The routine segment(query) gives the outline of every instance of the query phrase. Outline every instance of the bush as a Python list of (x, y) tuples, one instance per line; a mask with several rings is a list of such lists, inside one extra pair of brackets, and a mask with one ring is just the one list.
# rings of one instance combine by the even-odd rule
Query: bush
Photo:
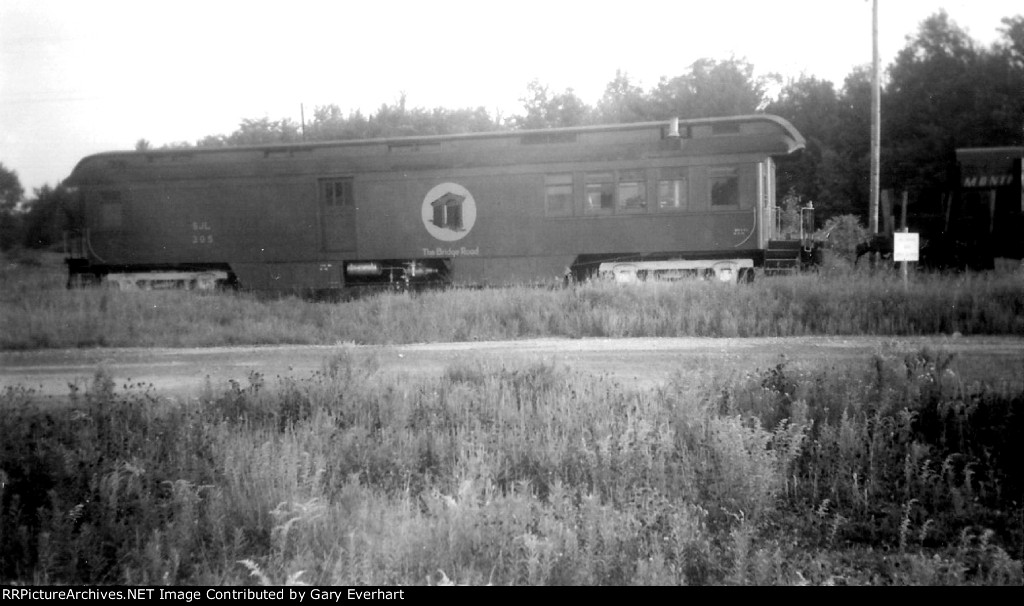
[(860, 218), (854, 215), (839, 215), (828, 220), (822, 228), (813, 234), (814, 239), (825, 242), (828, 249), (850, 261), (854, 260), (857, 245), (867, 240), (869, 235), (868, 230), (861, 223)]

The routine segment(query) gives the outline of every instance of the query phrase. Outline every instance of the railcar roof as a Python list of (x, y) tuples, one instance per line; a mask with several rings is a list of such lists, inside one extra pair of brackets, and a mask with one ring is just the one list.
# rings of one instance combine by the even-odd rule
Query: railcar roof
[[(615, 133), (634, 133), (629, 138), (634, 145), (640, 139), (650, 141), (668, 139), (673, 124), (678, 124), (679, 140), (721, 142), (701, 147), (707, 153), (731, 153), (727, 150), (746, 147), (740, 141), (749, 136), (760, 139), (759, 145), (764, 145), (766, 138), (773, 141), (771, 154), (791, 153), (805, 147), (804, 137), (784, 118), (768, 114), (735, 116), (557, 128), (534, 130), (517, 130), (471, 133), (314, 142), (303, 142), (209, 148), (197, 147), (155, 150), (102, 152), (88, 156), (79, 161), (66, 183), (70, 185), (78, 185), (92, 179), (88, 175), (98, 170), (105, 171), (110, 167), (140, 167), (162, 159), (175, 161), (179, 170), (187, 166), (198, 166), (220, 158), (229, 159), (231, 155), (268, 158), (290, 156), (298, 153), (336, 150), (342, 154), (347, 149), (361, 157), (376, 157), (372, 146), (379, 146), (385, 151), (443, 146), (460, 147), (459, 142), (478, 143), (493, 141), (500, 147), (508, 145), (517, 138), (523, 143), (550, 143), (552, 152), (562, 144), (592, 139), (591, 143), (606, 147), (618, 144)], [(506, 162), (516, 162), (535, 157), (547, 145), (531, 146), (534, 150), (526, 155), (506, 154)], [(464, 153), (478, 154), (481, 150), (467, 149)], [(404, 164), (403, 168), (417, 168), (412, 164)]]
[[(138, 151), (130, 150), (103, 152), (91, 155), (86, 158), (101, 156), (142, 153), (147, 154), (170, 155), (186, 153), (214, 154), (247, 151), (306, 149), (387, 144), (409, 144), (494, 138), (511, 138), (527, 136), (533, 134), (557, 134), (592, 133), (665, 128), (671, 120), (659, 121), (540, 129), (476, 132), (441, 135), (428, 135), (306, 142), (214, 147), (195, 147)], [(677, 120), (680, 128), (731, 123), (770, 122), (778, 126), (784, 134), (792, 138), (796, 149), (804, 147), (805, 141), (802, 135), (786, 120), (778, 116), (767, 114), (745, 115)]]

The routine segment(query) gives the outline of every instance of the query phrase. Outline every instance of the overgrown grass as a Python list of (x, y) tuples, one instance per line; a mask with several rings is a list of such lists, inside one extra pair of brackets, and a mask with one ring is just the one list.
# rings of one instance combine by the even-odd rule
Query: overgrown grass
[(102, 369), (87, 389), (76, 391), (67, 409), (37, 411), (27, 390), (9, 387), (0, 397), (0, 582), (189, 584), (248, 583), (426, 584), (449, 581), (472, 584), (1021, 584), (1024, 546), (1023, 394), (1019, 388), (965, 383), (948, 355), (927, 350), (878, 358), (862, 368), (803, 370), (783, 363), (736, 377), (690, 380), (683, 374), (658, 389), (638, 391), (605, 376), (582, 375), (545, 361), (525, 366), (461, 364), (434, 378), (396, 380), (379, 372), (375, 360), (342, 349), (311, 377), (268, 385), (258, 373), (222, 392), (210, 388), (197, 402), (171, 402), (140, 386), (120, 392)]
[(624, 285), (593, 283), (559, 289), (506, 288), (382, 294), (344, 303), (321, 303), (294, 298), (262, 299), (245, 293), (122, 292), (100, 288), (66, 291), (59, 266), (5, 264), (0, 273), (0, 349), (113, 346), (174, 347), (261, 344), (335, 344), (343, 341), (366, 344), (512, 339), (535, 337), (666, 337), (689, 336), (734, 337), (814, 335), (1024, 334), (1024, 283), (1018, 274), (914, 275), (907, 289), (893, 272), (854, 271), (842, 268), (819, 274), (766, 279), (740, 286), (701, 282)]

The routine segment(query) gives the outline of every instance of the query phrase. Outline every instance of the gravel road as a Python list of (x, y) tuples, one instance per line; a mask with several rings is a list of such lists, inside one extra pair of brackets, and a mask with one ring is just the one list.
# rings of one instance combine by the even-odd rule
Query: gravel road
[(726, 338), (544, 339), (511, 341), (370, 346), (351, 345), (317, 346), (226, 347), (197, 349), (141, 348), (46, 350), (0, 353), (0, 387), (20, 385), (34, 390), (40, 398), (64, 399), (69, 392), (69, 383), (85, 387), (98, 368), (104, 367), (122, 387), (135, 385), (150, 386), (164, 396), (194, 397), (208, 381), (218, 391), (233, 379), (247, 385), (250, 372), (260, 372), (270, 384), (277, 376), (302, 379), (323, 368), (326, 362), (343, 351), (354, 358), (373, 357), (383, 373), (399, 378), (403, 375), (439, 375), (450, 365), (485, 364), (526, 365), (537, 361), (554, 362), (578, 371), (606, 374), (641, 387), (658, 385), (678, 373), (765, 369), (785, 359), (789, 365), (834, 367), (869, 363), (875, 354), (899, 355), (926, 347), (956, 354), (957, 370), (965, 377), (982, 380), (1024, 380), (1024, 339), (1013, 337), (854, 337)]

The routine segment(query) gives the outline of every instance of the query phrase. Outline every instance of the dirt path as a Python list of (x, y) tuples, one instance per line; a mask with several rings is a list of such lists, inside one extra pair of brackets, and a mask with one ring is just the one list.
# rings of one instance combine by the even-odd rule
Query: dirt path
[(0, 352), (0, 387), (19, 385), (36, 390), (38, 397), (62, 399), (69, 393), (69, 383), (85, 387), (100, 366), (108, 370), (121, 389), (135, 385), (151, 386), (162, 395), (188, 398), (198, 394), (207, 380), (216, 391), (227, 387), (229, 379), (247, 385), (250, 372), (259, 372), (269, 384), (279, 377), (306, 378), (343, 351), (356, 359), (372, 357), (382, 372), (400, 375), (436, 376), (452, 365), (494, 364), (525, 365), (539, 361), (559, 363), (575, 370), (609, 375), (642, 387), (660, 384), (677, 373), (738, 372), (769, 368), (785, 359), (789, 365), (834, 367), (869, 363), (874, 354), (899, 355), (926, 347), (956, 354), (957, 371), (966, 378), (982, 380), (1009, 379), (1019, 381), (1024, 377), (1024, 339), (1011, 337), (926, 337), (904, 338), (882, 337), (802, 337), (790, 338), (717, 339), (701, 338), (580, 339), (543, 339), (519, 341), (420, 344), (391, 346), (292, 346), (189, 349), (101, 349)]

